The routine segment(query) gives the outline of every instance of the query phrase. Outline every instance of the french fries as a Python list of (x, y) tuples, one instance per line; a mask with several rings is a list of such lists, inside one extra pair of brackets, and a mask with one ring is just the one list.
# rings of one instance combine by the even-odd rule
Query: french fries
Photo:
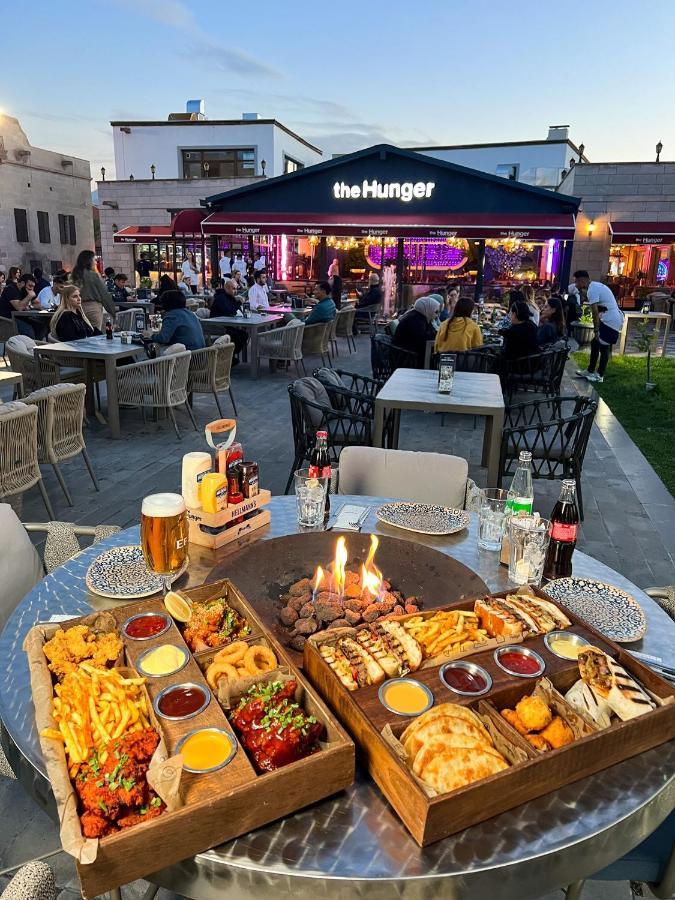
[(451, 611), (439, 611), (428, 617), (420, 615), (410, 617), (402, 623), (405, 628), (421, 645), (427, 658), (443, 655), (451, 656), (468, 649), (475, 644), (487, 641), (488, 637), (486, 630), (480, 628), (477, 615), (473, 611), (453, 610)]
[(107, 760), (107, 743), (125, 734), (151, 727), (148, 704), (142, 686), (147, 679), (140, 677), (126, 678), (116, 669), (100, 669), (82, 661), (76, 670), (67, 674), (61, 683), (56, 685), (53, 701), (53, 717), (58, 729), (48, 728), (41, 731), (41, 736), (64, 743), (71, 778), (75, 776), (79, 765), (90, 759), (92, 752), (96, 752), (101, 763)]

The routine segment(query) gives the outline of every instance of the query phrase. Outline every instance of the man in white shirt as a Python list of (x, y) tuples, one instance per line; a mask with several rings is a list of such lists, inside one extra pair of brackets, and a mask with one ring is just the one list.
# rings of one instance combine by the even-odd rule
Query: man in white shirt
[(591, 281), (587, 270), (579, 270), (574, 273), (574, 284), (580, 295), (582, 302), (590, 306), (593, 319), (594, 335), (592, 342), (588, 370), (577, 370), (576, 375), (595, 383), (602, 383), (609, 358), (611, 347), (617, 343), (623, 326), (624, 316), (610, 288), (601, 282)]
[(42, 289), (37, 296), (41, 309), (50, 310), (59, 304), (59, 298), (67, 281), (67, 276), (55, 275), (53, 279), (53, 283)]
[(266, 261), (265, 257), (262, 257), (260, 253), (256, 252), (254, 255), (254, 261), (253, 266), (254, 272), (257, 272), (265, 268), (266, 268)]
[(219, 262), (219, 266), (220, 274), (221, 278), (226, 279), (230, 278), (232, 272), (231, 259), (229, 255), (223, 252), (222, 251)]
[(198, 271), (194, 262), (194, 257), (191, 251), (187, 251), (181, 267), (182, 277), (182, 282), (189, 287), (190, 291), (194, 294), (197, 294), (198, 280)]
[(244, 279), (246, 272), (246, 263), (241, 254), (236, 254), (233, 262), (231, 267), (232, 269), (232, 273), (239, 271), (241, 275), (242, 279)]
[(265, 288), (266, 278), (266, 274), (263, 270), (255, 273), (255, 280), (253, 285), (249, 288), (248, 295), (248, 299), (251, 309), (255, 311), (261, 309), (269, 309), (269, 301), (267, 292)]

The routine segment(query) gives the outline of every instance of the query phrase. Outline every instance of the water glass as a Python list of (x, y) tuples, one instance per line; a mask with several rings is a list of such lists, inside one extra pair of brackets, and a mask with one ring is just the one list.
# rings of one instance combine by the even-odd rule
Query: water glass
[(506, 514), (507, 491), (499, 488), (483, 490), (480, 503), (478, 545), (479, 549), (495, 551), (500, 551), (504, 533)]
[(549, 542), (549, 520), (536, 516), (516, 516), (509, 518), (510, 555), (509, 560), (509, 579), (516, 584), (530, 584), (539, 585), (541, 581)]
[(309, 469), (302, 469), (294, 472), (295, 488), (297, 506), (298, 524), (304, 527), (315, 527), (323, 524), (326, 497), (329, 479), (324, 477), (309, 476)]

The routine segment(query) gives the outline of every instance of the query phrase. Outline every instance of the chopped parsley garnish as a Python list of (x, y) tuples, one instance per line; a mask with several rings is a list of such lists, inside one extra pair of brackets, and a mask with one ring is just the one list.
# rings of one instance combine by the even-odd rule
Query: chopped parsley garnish
[(108, 808), (104, 801), (100, 799), (98, 801), (98, 805), (101, 810), (106, 814), (108, 813)]
[(129, 778), (129, 779), (122, 777), (120, 780), (120, 782), (125, 791), (130, 792), (136, 783), (134, 779)]
[(142, 816), (146, 815), (148, 811), (148, 807), (146, 806), (142, 806), (139, 811), (141, 816)]
[(162, 805), (162, 801), (159, 797), (155, 797), (150, 801), (150, 806), (157, 808), (161, 806)]
[(102, 788), (104, 785), (104, 780), (99, 780), (95, 782), (97, 788)]

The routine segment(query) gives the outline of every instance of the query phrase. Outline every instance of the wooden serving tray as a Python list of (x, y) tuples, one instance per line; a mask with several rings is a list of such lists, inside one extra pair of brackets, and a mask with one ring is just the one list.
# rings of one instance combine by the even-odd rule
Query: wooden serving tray
[[(303, 707), (325, 725), (326, 735), (321, 751), (273, 772), (258, 774), (240, 744), (232, 761), (222, 769), (206, 776), (183, 771), (179, 785), (183, 806), (149, 821), (121, 831), (100, 840), (95, 861), (89, 864), (77, 864), (83, 899), (92, 898), (287, 815), (348, 787), (354, 779), (354, 745), (326, 706), (294, 665), (281, 645), (266, 631), (254, 609), (228, 580), (224, 580), (183, 592), (195, 602), (223, 597), (245, 616), (252, 628), (251, 640), (258, 636), (273, 649), (280, 666), (290, 672), (303, 691)], [(166, 643), (187, 646), (175, 621), (167, 632), (153, 639), (137, 641), (126, 638), (120, 628), (126, 619), (140, 612), (165, 611), (161, 599), (156, 598), (117, 607), (110, 611), (117, 621), (129, 665), (133, 667), (140, 654), (152, 647)], [(212, 694), (210, 703), (200, 715), (184, 721), (156, 720), (171, 756), (182, 735), (199, 727), (219, 726), (234, 732), (216, 698)], [(147, 688), (151, 701), (164, 687), (189, 681), (207, 686), (197, 657), (191, 654), (188, 664), (174, 675), (147, 679)], [(78, 623), (78, 619), (58, 625), (68, 627)]]
[[(672, 739), (675, 734), (675, 688), (614, 643), (608, 640), (559, 603), (572, 623), (568, 630), (582, 636), (612, 656), (648, 690), (665, 703), (631, 721), (618, 722), (560, 748), (543, 753), (536, 751), (498, 714), (503, 708), (512, 708), (524, 694), (531, 694), (540, 679), (511, 676), (494, 663), (494, 648), (464, 656), (487, 670), (494, 680), (491, 692), (479, 698), (463, 697), (449, 690), (439, 678), (439, 664), (418, 670), (409, 676), (428, 686), (434, 695), (434, 704), (450, 702), (466, 706), (496, 722), (501, 734), (527, 758), (499, 773), (446, 794), (430, 797), (405, 763), (398, 757), (381, 732), (387, 725), (397, 738), (413, 719), (392, 713), (378, 701), (379, 684), (348, 692), (316, 649), (329, 633), (311, 636), (305, 645), (303, 669), (345, 726), (363, 753), (368, 770), (418, 844), (425, 846)], [(564, 694), (580, 676), (577, 661), (561, 659), (547, 650), (543, 635), (525, 639), (521, 644), (537, 652), (546, 662), (545, 676), (557, 690)], [(449, 605), (443, 609), (472, 609), (474, 598)], [(504, 591), (491, 596), (502, 597), (515, 591)], [(438, 609), (416, 614), (428, 617)], [(537, 594), (550, 601), (545, 593), (535, 588)]]

